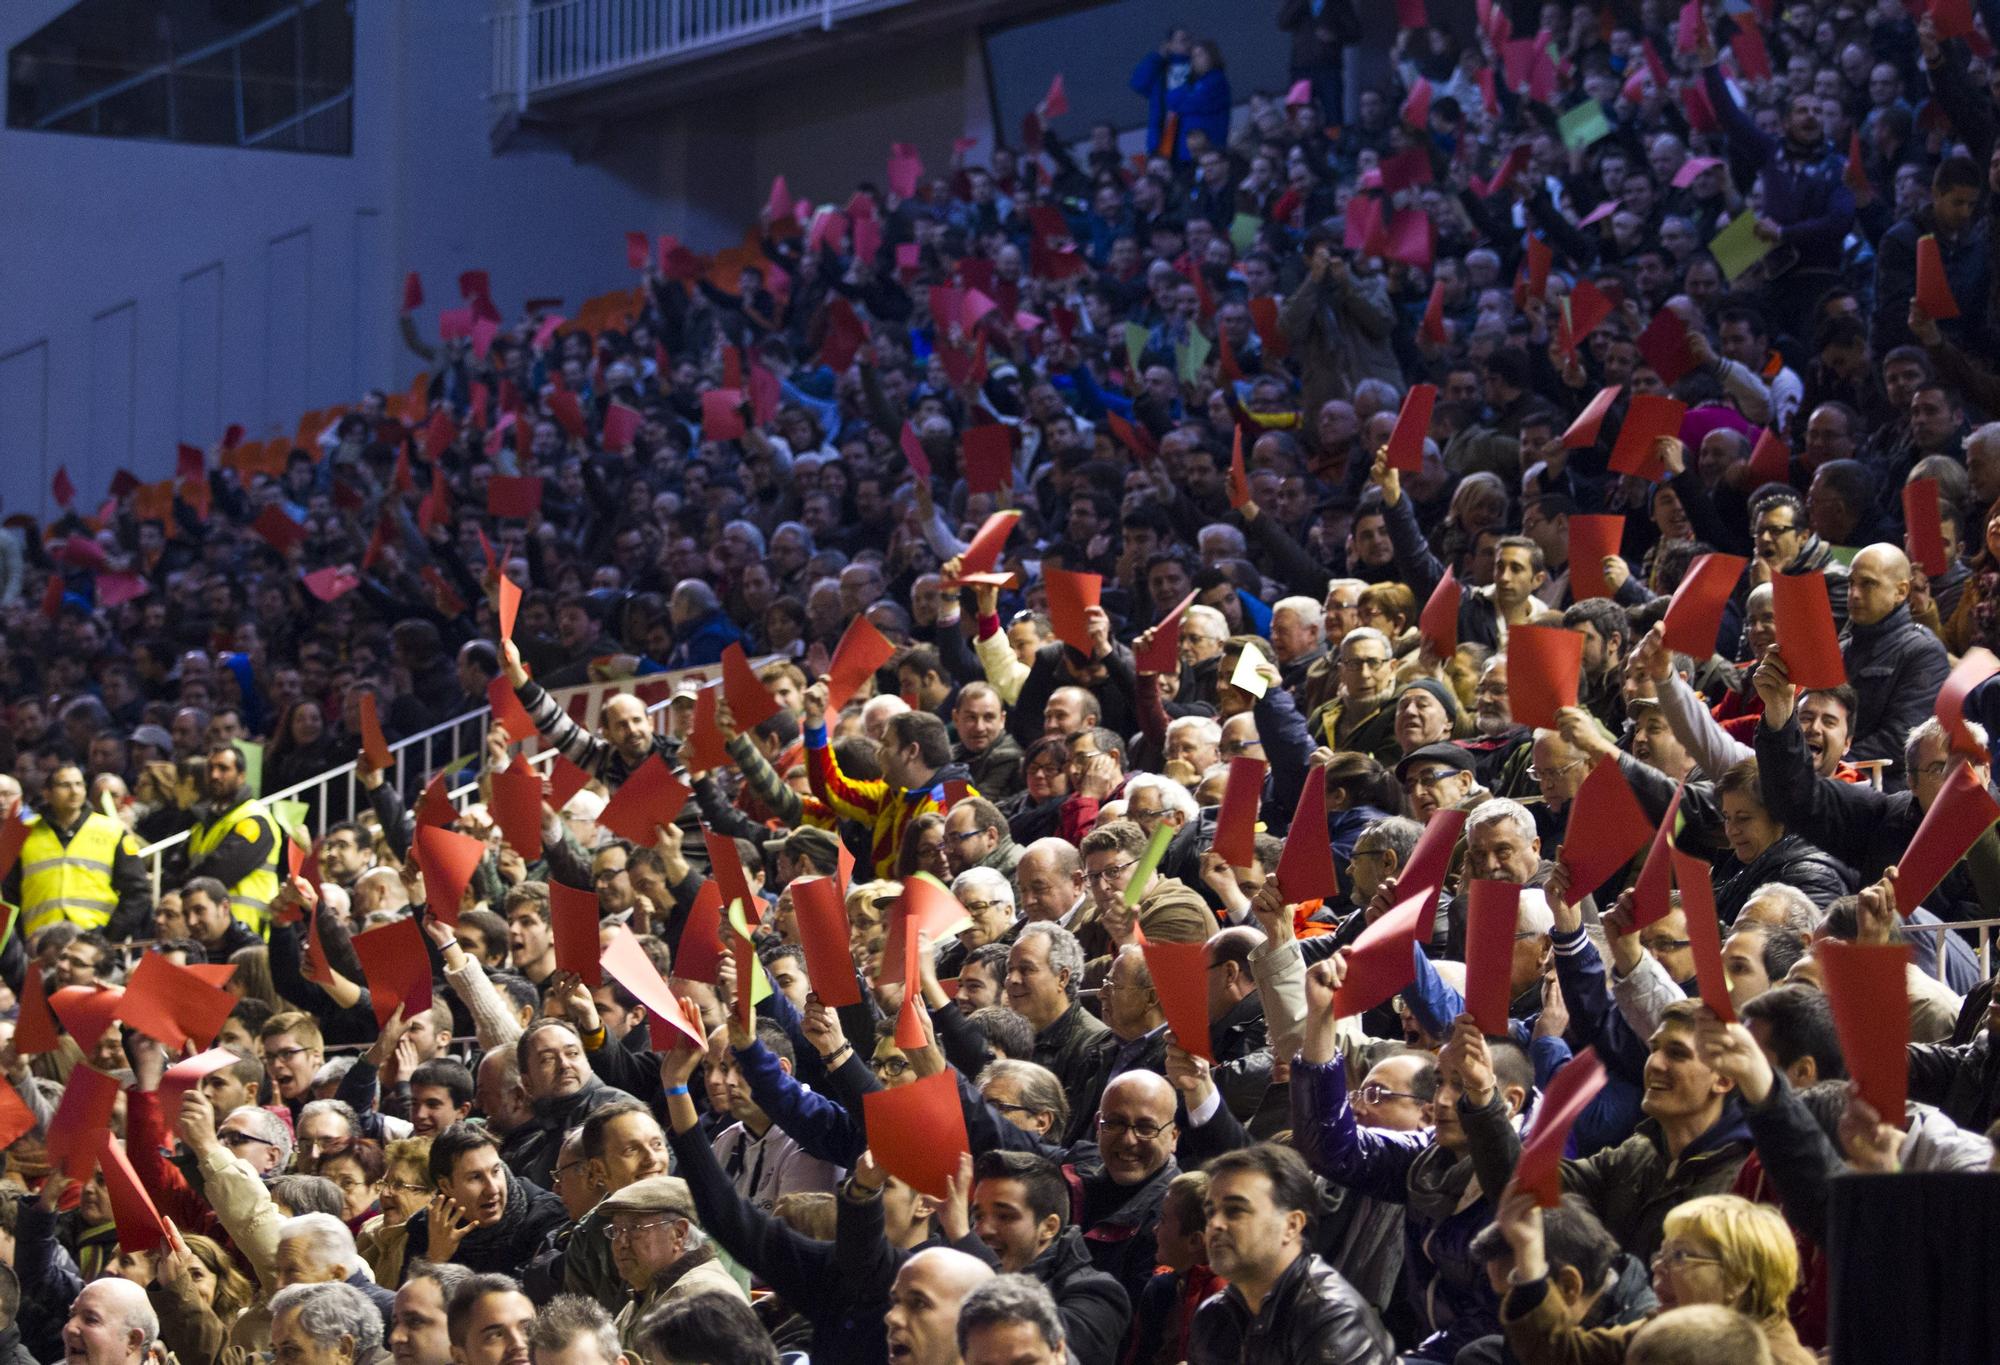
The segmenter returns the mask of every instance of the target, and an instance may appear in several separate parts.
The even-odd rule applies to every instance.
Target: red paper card
[[[1553,251],[1539,235],[1531,233],[1526,240],[1526,291],[1529,298],[1539,299],[1545,297],[1547,281],[1553,265]]]
[[[992,571],[999,562],[1006,543],[1021,515],[1020,511],[1006,510],[991,514],[981,526],[960,558],[962,571],[966,573],[983,573]]]
[[[1013,449],[1010,429],[1001,423],[969,426],[961,435],[961,452],[968,489],[974,493],[999,493],[1013,484]]]
[[[499,518],[527,519],[539,513],[543,494],[543,482],[539,477],[494,475],[488,480],[487,501],[489,515]]]
[[[124,1252],[156,1251],[168,1242],[166,1225],[149,1193],[141,1183],[128,1158],[124,1144],[113,1137],[108,1129],[99,1134],[98,1158],[112,1208],[119,1249]]]
[[[0,1083],[0,1149],[3,1149],[34,1129],[36,1120],[12,1084]]]
[[[1626,518],[1621,515],[1595,515],[1573,514],[1568,517],[1568,563],[1572,597],[1578,601],[1614,595],[1603,573],[1603,558],[1621,553]]]
[[[199,975],[156,952],[146,952],[129,979],[120,1006],[120,1016],[127,1025],[159,1043],[171,1055],[182,1050],[190,1039],[204,1048],[210,1047],[236,1003],[236,997],[202,979]]]
[[[351,943],[369,985],[371,1001],[379,1024],[385,1023],[401,1004],[407,1021],[431,1007],[432,999],[431,969],[421,932],[415,919],[407,918],[353,936]]]
[[[882,1169],[920,1192],[940,1200],[948,1198],[948,1181],[956,1177],[962,1157],[970,1150],[955,1072],[947,1070],[897,1088],[872,1091],[864,1097],[864,1114],[870,1152]]]
[[[927,483],[932,477],[932,469],[929,458],[913,426],[907,420],[902,427],[899,440],[900,448],[915,478]]]
[[[753,928],[761,921],[762,903],[752,890],[733,837],[719,834],[703,825],[702,830],[704,842],[710,865],[710,878],[718,884],[725,907],[740,902],[747,923]],[[747,977],[742,984],[748,986]]]
[[[1693,369],[1687,325],[1672,308],[1661,308],[1637,340],[1637,345],[1642,357],[1659,375],[1663,383],[1670,387]]]
[[[630,928],[620,925],[601,955],[601,969],[647,1007],[649,1032],[655,1048],[665,1052],[680,1043],[698,1044],[703,1040],[689,1025],[678,1002]],[[689,975],[676,962],[675,973],[688,979],[700,979]],[[688,933],[694,932],[699,913],[689,920]],[[712,940],[718,920],[710,921],[709,933]],[[681,952],[687,953],[687,939],[684,933]],[[707,981],[713,982],[713,957]]]
[[[1863,944],[1825,939],[1815,946],[1844,1061],[1861,1097],[1876,1109],[1884,1121],[1900,1128],[1904,1125],[1908,1080],[1909,1015],[1908,986],[1909,949],[1899,944]]]
[[[1408,895],[1361,934],[1349,952],[1346,976],[1336,993],[1334,1009],[1339,1018],[1359,1014],[1385,1002],[1415,980],[1414,948],[1419,939],[1416,929],[1426,901],[1434,891],[1421,891]]]
[[[1571,350],[1582,343],[1613,311],[1612,301],[1590,280],[1578,280],[1569,293],[1569,329]]]
[[[421,825],[415,832],[415,851],[425,879],[426,907],[431,915],[456,926],[463,895],[486,852],[484,840],[433,825]]]
[[[1897,865],[1896,895],[1898,912],[1907,917],[1956,865],[1979,836],[2000,819],[2000,808],[1969,764],[1956,762]]]
[[[363,690],[359,696],[358,707],[363,752],[369,765],[378,770],[387,770],[393,763],[393,756],[380,725],[375,693]]]
[[[1714,653],[1723,615],[1748,562],[1744,557],[1711,552],[1696,559],[1674,593],[1664,619],[1665,642],[1670,650],[1704,660]]]
[[[657,827],[672,824],[691,795],[690,790],[676,779],[657,753],[646,759],[613,794],[596,822],[619,837],[642,847],[651,847],[658,837]]]
[[[1778,573],[1771,580],[1780,652],[1794,686],[1810,689],[1839,687],[1847,680],[1824,573],[1815,571],[1806,574]]]
[[[547,401],[552,417],[570,438],[581,438],[586,434],[587,428],[579,400],[573,392],[557,391],[550,394]]]
[[[701,396],[703,440],[719,442],[741,439],[747,430],[741,410],[743,397],[740,391],[716,389],[704,392]]]
[[[1419,629],[1421,639],[1429,645],[1433,654],[1440,660],[1448,659],[1456,649],[1462,590],[1452,570],[1448,568],[1430,595],[1420,615]]]
[[[1676,789],[1654,834],[1647,856],[1633,887],[1632,933],[1671,914],[1671,871],[1670,846],[1674,833],[1685,783],[1684,777]]]
[[[701,774],[730,765],[725,742],[721,735],[718,720],[722,683],[718,680],[700,686],[695,693],[694,711],[686,742],[679,757],[685,769],[692,774]]]
[[[449,826],[457,817],[457,810],[453,805],[446,787],[446,774],[441,771],[434,775],[421,794],[415,813],[415,823],[419,826]]]
[[[1397,880],[1397,895],[1408,896],[1421,889],[1427,893],[1420,905],[1415,927],[1417,942],[1428,943],[1432,937],[1436,907],[1452,853],[1468,817],[1468,812],[1460,810],[1439,810],[1430,817]]]
[[[1280,862],[1274,874],[1286,900],[1293,903],[1319,898],[1331,903],[1338,901],[1339,889],[1328,832],[1326,786],[1323,770],[1310,766],[1285,841]]]
[[[1988,753],[1967,728],[1964,721],[1964,702],[1971,689],[2000,670],[2000,660],[1983,647],[1973,646],[1967,650],[1940,690],[1934,710],[1945,729],[1953,752],[1963,754],[1980,762],[1988,761]]]
[[[1960,314],[1945,271],[1935,236],[1926,234],[1918,238],[1916,253],[1916,277],[1914,302],[1932,320],[1956,319]]]
[[[105,1032],[118,1017],[124,992],[119,987],[77,986],[58,989],[49,1000],[50,1007],[84,1054],[89,1055]]]
[[[1587,1047],[1559,1069],[1545,1091],[1533,1125],[1524,1140],[1513,1178],[1516,1185],[1536,1192],[1541,1207],[1554,1208],[1562,1201],[1560,1167],[1571,1128],[1608,1080],[1594,1048]]]
[[[1443,317],[1443,301],[1444,285],[1442,280],[1433,284],[1420,325],[1419,334],[1420,340],[1435,345],[1444,345],[1448,339]]]
[[[1653,839],[1655,832],[1615,759],[1605,759],[1589,772],[1571,801],[1559,858],[1570,870],[1570,896],[1573,903],[1594,892]]]
[[[1422,469],[1424,443],[1427,437],[1437,392],[1436,386],[1427,383],[1413,385],[1404,400],[1388,443],[1387,452],[1389,467],[1404,473],[1420,473]]]
[[[1600,390],[1564,433],[1561,443],[1565,448],[1587,447],[1595,444],[1608,411],[1622,390],[1619,385]]]
[[[834,716],[868,679],[894,655],[896,647],[864,616],[857,616],[844,633],[830,662],[827,678],[827,712]]]
[[[635,271],[644,270],[647,266],[651,257],[650,245],[647,234],[643,232],[627,231],[625,235],[628,268]]]
[[[1465,955],[1465,1007],[1488,1037],[1507,1037],[1515,934],[1519,919],[1520,884],[1475,879],[1469,883]]]
[[[517,620],[522,597],[521,588],[503,571],[497,577],[498,609],[498,620],[501,638],[511,641]]]
[[[1213,836],[1212,849],[1232,867],[1252,867],[1255,863],[1255,826],[1261,806],[1267,765],[1263,761],[1238,755],[1229,761],[1229,770]]]
[[[1736,1022],[1722,955],[1719,919],[1715,903],[1710,868],[1705,861],[1676,849],[1670,850],[1675,881],[1680,889],[1681,904],[1686,920],[1700,997],[1723,1022]]]
[[[505,726],[512,742],[519,742],[536,736],[537,732],[531,719],[505,675],[501,674],[490,680],[487,692],[493,723]]]
[[[18,806],[0,821],[0,879],[4,879],[12,869],[30,831],[28,824],[20,819]]]
[[[1240,510],[1252,501],[1244,458],[1242,430],[1239,426],[1233,433],[1232,453],[1228,476],[1228,496],[1233,509]]]
[[[329,567],[303,575],[302,582],[315,598],[325,603],[330,603],[360,586],[360,578],[342,567]],[[100,598],[104,596],[102,583],[100,578]]]
[[[1516,626],[1509,633],[1507,648],[1511,707],[1515,723],[1540,728],[1557,728],[1557,710],[1577,704],[1583,640],[1581,634],[1565,627]]]
[[[601,431],[601,442],[605,452],[620,453],[630,450],[643,423],[643,415],[636,410],[622,403],[612,402],[607,407]]]
[[[1929,9],[1938,39],[1971,38],[1974,34],[1971,0],[1932,0]]]
[[[740,731],[747,731],[777,716],[782,709],[750,665],[741,644],[733,642],[723,650],[721,657],[724,693],[730,704],[736,728]]]
[[[576,974],[588,985],[594,988],[602,984],[600,929],[600,905],[595,892],[577,889],[551,879],[549,884],[552,935],[558,969]]]
[[[424,298],[420,276],[415,270],[406,273],[402,294],[402,311],[409,312],[421,306]]]
[[[178,1114],[182,1097],[208,1075],[245,1060],[240,1055],[223,1048],[213,1048],[167,1067],[159,1087],[159,1103],[162,1114],[170,1119]]]
[[[789,886],[798,935],[806,956],[808,974],[813,991],[824,1005],[835,1008],[863,1003],[854,967],[849,927],[838,877],[811,877],[792,880]]]
[[[1936,578],[1946,573],[1949,567],[1948,555],[1942,529],[1938,483],[1936,479],[1924,478],[1910,481],[1902,487],[1902,500],[1907,530],[1907,547],[1911,558],[1928,578]]]
[[[252,529],[281,554],[288,554],[304,542],[307,534],[303,527],[274,503],[265,507],[252,524]]]
[[[1152,674],[1178,673],[1180,665],[1178,647],[1181,625],[1185,612],[1198,596],[1198,592],[1190,592],[1155,628],[1150,645],[1142,652],[1135,652],[1135,672]]]
[[[87,1178],[99,1155],[99,1136],[108,1130],[120,1089],[117,1080],[85,1064],[71,1070],[46,1133],[46,1156],[50,1166],[79,1181]]]
[[[1155,942],[1148,939],[1142,949],[1159,1003],[1172,1031],[1174,1042],[1184,1051],[1211,1063],[1216,1060],[1209,1033],[1207,999],[1208,955],[1206,943]]]
[[[1094,653],[1095,646],[1089,631],[1088,610],[1099,605],[1102,588],[1102,575],[1070,571],[1053,567],[1044,567],[1043,574],[1049,613],[1057,638],[1087,656]]]
[[[541,829],[542,811],[542,785],[540,777],[524,760],[517,758],[504,769],[492,774],[490,781],[490,804],[492,812],[508,845],[526,862],[533,863],[542,857],[544,846]]]
[[[1625,420],[1610,459],[1610,467],[1616,472],[1656,481],[1664,474],[1664,463],[1655,452],[1655,445],[1660,436],[1678,436],[1687,411],[1686,404],[1674,399],[1656,395],[1638,394],[1632,397]]]
[[[551,762],[547,771],[549,786],[548,803],[559,812],[563,810],[574,795],[590,782],[590,776],[568,758],[558,753]]]

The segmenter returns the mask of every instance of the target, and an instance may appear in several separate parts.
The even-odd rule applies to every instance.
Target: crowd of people
[[[1346,89],[1341,55],[1361,34],[1349,0],[1286,0],[1274,16],[1293,41],[1290,88],[1232,93],[1222,39],[1173,30],[1132,71],[1140,150],[1108,124],[1070,131],[1061,82],[1015,136],[930,173],[899,145],[886,180],[816,209],[777,184],[749,244],[705,258],[672,238],[627,240],[639,288],[572,321],[545,299],[507,320],[476,270],[427,342],[406,287],[404,335],[432,366],[412,395],[367,394],[276,453],[183,449],[174,479],[120,478],[98,506],[0,527],[3,946],[0,1363],[374,1365],[1350,1363],[1986,1359],[1983,1281],[1942,1287],[1935,1238],[1993,1204],[1999,1012],[1977,922],[2000,907],[1987,737],[2000,729],[2000,310],[1998,5],[1402,4],[1388,82]],[[267,800],[348,763],[354,778]]]

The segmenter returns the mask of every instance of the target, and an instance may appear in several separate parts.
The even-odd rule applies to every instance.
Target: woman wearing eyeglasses
[[[1776,1210],[1732,1195],[1711,1195],[1689,1200],[1666,1214],[1663,1241],[1651,1259],[1653,1288],[1662,1311],[1692,1305],[1716,1305],[1740,1312],[1761,1330],[1775,1365],[1811,1365],[1815,1358],[1800,1342],[1787,1316],[1787,1303],[1799,1276],[1797,1246],[1789,1226]],[[1646,1322],[1588,1329],[1574,1325],[1566,1301],[1552,1290],[1543,1238],[1543,1217],[1534,1192],[1511,1184],[1500,1199],[1496,1220],[1514,1255],[1502,1307],[1503,1329],[1512,1352],[1525,1365],[1551,1365],[1555,1362],[1623,1360],[1629,1342]]]

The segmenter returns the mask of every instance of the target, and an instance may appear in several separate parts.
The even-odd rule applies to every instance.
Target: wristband
[[[440,954],[451,949],[459,946],[459,941],[453,938],[438,946]]]
[[[677,1086],[670,1088],[665,1092],[668,1097],[675,1097],[686,1096],[690,1094],[689,1085],[682,1084]]]

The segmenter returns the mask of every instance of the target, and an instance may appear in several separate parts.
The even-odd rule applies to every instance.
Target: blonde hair
[[[302,1047],[315,1051],[323,1051],[324,1045],[322,1033],[316,1019],[311,1015],[302,1011],[292,1011],[271,1016],[259,1031],[260,1041],[288,1034]]]
[[[431,1140],[429,1136],[413,1136],[390,1141],[383,1150],[385,1172],[393,1173],[401,1166],[413,1166],[425,1173],[421,1183],[429,1184],[428,1169]]]
[[[1733,1306],[1759,1322],[1784,1315],[1799,1278],[1799,1262],[1795,1238],[1782,1216],[1771,1208],[1730,1194],[1696,1197],[1677,1206],[1666,1215],[1663,1231],[1668,1238],[1691,1238],[1713,1249],[1725,1280],[1741,1286]]]
[[[847,894],[846,909],[850,926],[857,926],[865,922],[881,925],[886,924],[887,908],[883,903],[896,900],[902,893],[901,882],[893,880],[880,879],[855,884]]]

